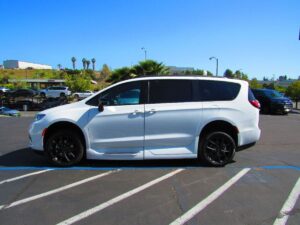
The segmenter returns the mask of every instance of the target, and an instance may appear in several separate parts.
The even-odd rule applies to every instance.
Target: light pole
[[[214,57],[210,57],[209,60],[215,59],[216,61],[216,76],[218,76],[218,58]]]
[[[143,47],[140,49],[144,51],[144,56],[146,62],[147,59],[147,50]]]

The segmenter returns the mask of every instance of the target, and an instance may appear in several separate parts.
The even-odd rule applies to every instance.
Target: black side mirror
[[[99,112],[103,112],[104,110],[104,105],[102,101],[99,101],[98,106],[98,110]]]

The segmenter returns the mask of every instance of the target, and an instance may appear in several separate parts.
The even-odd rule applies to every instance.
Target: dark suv
[[[288,98],[283,96],[284,95],[275,90],[267,89],[255,89],[253,90],[252,90],[255,97],[260,103],[261,105],[261,112],[266,114],[271,113],[277,113],[288,114],[292,109],[293,105],[292,101]]]

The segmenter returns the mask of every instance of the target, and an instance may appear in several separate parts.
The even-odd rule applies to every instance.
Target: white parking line
[[[162,176],[145,184],[127,192],[107,201],[97,206],[87,210],[77,215],[59,223],[56,225],[65,225],[72,224],[79,221],[108,207],[125,199],[148,188],[158,183],[171,177],[184,170],[185,169],[177,169],[177,170]]]
[[[280,212],[273,225],[285,225],[288,219],[289,215],[289,214],[293,209],[300,195],[300,176],[288,197],[283,206]]]
[[[51,169],[45,169],[47,170],[43,170],[27,174],[12,178],[1,181],[0,180],[0,185],[6,183],[18,180],[24,178],[35,175],[47,172],[53,170]]]
[[[228,181],[212,193],[207,197],[200,202],[184,214],[171,223],[170,225],[180,225],[185,223],[195,216],[197,214],[207,207],[207,206],[215,200],[220,196],[235,183],[249,171],[250,171],[250,168],[247,168],[242,170]]]
[[[54,189],[50,191],[49,191],[36,195],[26,198],[13,202],[7,205],[2,205],[0,206],[0,210],[9,208],[26,203],[31,201],[45,197],[62,191],[75,187],[80,185],[97,179],[108,175],[115,172],[119,171],[121,170],[113,170],[115,171],[111,171],[94,176],[66,185],[59,188]]]

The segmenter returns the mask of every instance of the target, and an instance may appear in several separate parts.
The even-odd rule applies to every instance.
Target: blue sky
[[[78,61],[77,65],[81,68],[81,61],[83,57],[90,59],[96,57],[98,70],[105,62],[112,68],[131,65],[143,60],[144,54],[140,47],[145,47],[148,52],[148,57],[162,62],[167,65],[180,66],[186,66],[215,71],[215,61],[209,61],[209,57],[214,56],[219,58],[219,73],[223,73],[225,69],[240,70],[248,74],[250,78],[266,76],[270,78],[274,76],[287,75],[292,78],[300,77],[300,43],[299,39],[300,19],[300,0],[294,0],[183,0],[46,0],[28,0],[24,1],[0,0],[0,63],[6,59],[14,59],[49,64],[55,67],[60,63],[65,67],[71,67],[70,57],[75,56]]]

